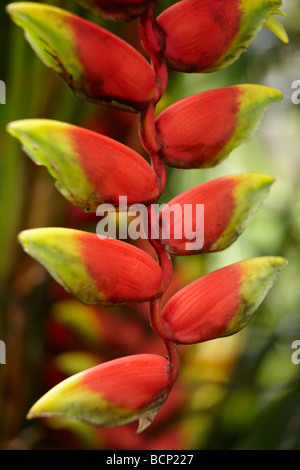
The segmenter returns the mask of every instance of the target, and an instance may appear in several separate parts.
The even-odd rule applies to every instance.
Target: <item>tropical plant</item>
[[[198,343],[234,334],[245,327],[263,300],[286,261],[277,255],[244,260],[205,275],[177,292],[162,309],[161,299],[172,279],[172,257],[221,251],[230,246],[243,231],[269,192],[274,179],[268,175],[253,173],[231,175],[204,183],[175,197],[155,216],[151,210],[163,194],[167,178],[167,166],[184,169],[209,168],[221,163],[231,151],[251,137],[267,107],[281,99],[280,91],[262,85],[242,84],[201,92],[183,99],[167,107],[157,115],[157,106],[165,94],[169,69],[185,73],[212,73],[227,67],[241,56],[264,23],[287,43],[286,33],[273,15],[280,13],[281,0],[181,0],[156,16],[156,0],[77,0],[83,7],[108,19],[129,21],[139,16],[141,38],[145,56],[108,30],[63,9],[37,3],[19,2],[8,5],[7,10],[14,22],[25,30],[26,38],[41,60],[61,76],[78,97],[99,104],[103,104],[139,114],[139,132],[141,141],[149,157],[150,164],[138,153],[111,138],[71,124],[45,119],[29,119],[9,123],[8,132],[20,141],[25,151],[36,164],[46,166],[56,181],[57,188],[67,200],[83,210],[95,212],[101,203],[117,207],[120,199],[126,197],[126,205],[117,209],[127,212],[135,204],[147,206],[147,235],[156,252],[157,259],[129,243],[93,233],[67,228],[50,227],[23,231],[18,237],[25,251],[40,262],[58,282],[84,304],[109,306],[148,302],[151,326],[166,346],[167,357],[151,354],[134,354],[100,364],[72,376],[58,384],[35,403],[28,414],[28,418],[62,416],[101,426],[112,427],[139,420],[138,433],[146,429],[171,392],[180,370],[179,345]],[[204,233],[198,234],[197,208],[204,205]],[[174,218],[163,217],[172,211]],[[188,214],[182,209],[190,206]]]

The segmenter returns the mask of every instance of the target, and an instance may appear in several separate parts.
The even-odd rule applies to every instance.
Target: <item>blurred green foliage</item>
[[[300,365],[292,362],[292,343],[300,338],[300,164],[300,105],[294,105],[291,100],[293,80],[300,80],[300,0],[283,0],[283,10],[288,15],[281,19],[290,37],[290,45],[283,45],[269,30],[263,29],[241,59],[226,70],[211,74],[185,74],[170,72],[168,86],[162,105],[166,106],[186,96],[208,89],[239,83],[258,83],[280,89],[284,96],[283,101],[268,110],[254,138],[233,152],[227,160],[212,170],[184,170],[168,169],[167,187],[160,202],[165,202],[186,189],[223,175],[241,172],[260,172],[269,174],[277,178],[270,194],[242,236],[226,251],[214,254],[174,259],[175,266],[187,270],[190,278],[249,257],[275,255],[286,257],[289,263],[251,322],[244,331],[238,334],[237,345],[229,354],[233,363],[229,373],[219,356],[213,360],[213,354],[222,355],[230,347],[232,339],[216,340],[211,348],[210,366],[201,358],[206,345],[199,345],[195,350],[187,346],[187,361],[184,365],[182,375],[194,392],[188,399],[192,402],[177,419],[193,437],[185,445],[191,449],[300,449],[300,410],[299,405]],[[24,118],[51,118],[102,131],[143,152],[138,139],[136,115],[128,117],[124,114],[79,101],[59,78],[41,64],[24,39],[21,31],[9,21],[2,3],[0,11],[0,42],[1,46],[0,79],[7,83],[7,105],[0,105],[0,310],[0,337],[7,345],[7,365],[0,365],[0,448],[37,448],[42,440],[42,447],[64,447],[65,443],[46,439],[38,424],[26,422],[25,415],[32,402],[40,396],[42,387],[40,377],[43,364],[51,355],[43,336],[45,319],[52,301],[49,292],[49,280],[44,271],[23,254],[16,241],[16,235],[21,230],[34,227],[74,224],[94,229],[96,222],[92,219],[81,219],[77,213],[69,219],[70,208],[55,189],[51,178],[43,168],[35,168],[4,129],[8,122]],[[92,21],[102,24],[130,42],[137,36],[137,24],[117,24],[92,17],[70,0],[46,1],[85,16]],[[158,3],[158,12],[175,2],[162,0]],[[88,448],[86,430],[80,444]],[[217,363],[221,369],[221,375],[214,370]],[[209,396],[212,402],[205,404]]]

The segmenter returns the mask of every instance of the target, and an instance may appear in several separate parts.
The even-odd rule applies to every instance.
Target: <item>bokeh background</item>
[[[267,199],[241,237],[228,249],[220,253],[174,259],[174,278],[166,297],[199,276],[242,259],[266,255],[278,255],[288,258],[288,264],[247,328],[234,336],[182,348],[182,367],[179,379],[169,399],[148,430],[141,435],[135,435],[136,424],[112,429],[101,429],[61,419],[27,421],[25,417],[30,406],[48,389],[67,376],[105,360],[139,352],[166,353],[149,327],[146,305],[125,309],[103,309],[83,306],[64,292],[48,275],[42,267],[23,253],[17,242],[17,233],[24,229],[49,226],[63,226],[95,231],[97,219],[70,206],[56,190],[53,181],[44,168],[35,166],[5,130],[6,123],[23,118],[51,118],[75,124],[104,133],[130,146],[143,154],[137,131],[138,116],[97,106],[78,100],[59,78],[39,61],[23,37],[23,32],[10,21],[5,11],[6,1],[2,0],[0,10],[0,79],[5,81],[7,88],[6,104],[0,104],[0,337],[6,344],[6,364],[0,365],[0,449],[207,449],[300,449],[300,364],[292,363],[292,343],[300,337],[300,105],[292,104],[292,83],[300,78],[300,0],[284,0],[282,9],[288,16],[281,18],[290,38],[290,45],[284,45],[268,30],[264,28],[241,59],[226,70],[211,74],[185,74],[170,72],[167,91],[159,107],[164,107],[186,96],[208,89],[239,83],[258,83],[278,88],[283,92],[284,100],[268,110],[255,136],[233,152],[227,160],[212,170],[185,170],[169,169],[167,186],[161,202],[165,202],[186,189],[220,176],[241,172],[261,172],[277,178]],[[139,48],[138,23],[112,23],[89,15],[71,0],[53,0],[46,2],[70,10],[106,27]],[[159,0],[158,12],[170,5],[172,0]]]

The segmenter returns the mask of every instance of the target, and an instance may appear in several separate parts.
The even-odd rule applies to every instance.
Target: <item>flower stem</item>
[[[157,180],[157,184],[159,188],[161,195],[164,190],[166,182],[166,167],[164,162],[160,156],[160,152],[161,148],[157,140],[156,133],[154,113],[155,109],[155,104],[152,102],[145,111],[141,114],[140,123],[140,128],[139,130],[142,143],[145,149],[148,153],[150,157],[152,166],[156,174]]]
[[[166,64],[164,60],[165,38],[156,21],[155,10],[155,6],[151,6],[140,18],[140,33],[143,45],[146,51],[149,55],[149,59],[152,67],[155,73],[156,81],[156,85],[153,91],[153,98],[146,110],[141,114],[140,127],[140,135],[144,147],[149,154],[153,168],[157,176],[157,182],[162,193],[164,189],[166,181],[166,169],[165,164],[160,155],[161,147],[157,139],[157,134],[155,124],[155,106],[164,94],[168,79],[168,73]]]
[[[163,245],[159,241],[159,222],[156,213],[157,212],[153,213],[153,209],[150,205],[148,208],[148,237],[149,241],[152,245],[157,253],[159,264],[161,268],[162,272],[162,276],[160,288],[159,293],[156,295],[160,297],[167,289],[170,283],[172,275],[172,264],[171,259],[168,253],[165,249]]]
[[[155,106],[164,94],[168,78],[167,68],[164,60],[165,40],[163,33],[157,25],[154,5],[140,18],[140,33],[143,45],[149,56],[150,61],[156,77],[156,86],[153,92],[153,99],[145,111],[141,114],[140,127],[140,135],[143,145],[150,157],[153,168],[157,176],[157,182],[162,193],[164,189],[166,181],[166,167],[164,161],[161,157],[161,145],[157,138],[155,122]],[[152,213],[151,208],[148,208],[148,225],[149,229],[148,238],[156,251],[162,272],[162,277],[160,290],[156,299],[150,302],[150,319],[152,327],[156,334],[162,339],[168,351],[170,390],[177,378],[180,366],[180,358],[177,346],[174,342],[170,341],[167,337],[166,327],[162,317],[161,306],[161,299],[163,295],[170,283],[172,275],[172,263],[169,255],[162,244],[159,241],[159,225],[157,215]]]
[[[167,339],[166,336],[165,324],[162,319],[161,304],[161,297],[150,303],[150,315],[151,325],[156,334],[162,339],[166,346],[168,353],[169,368],[169,372],[170,386],[172,387],[178,376],[179,371],[180,367],[180,357],[177,345],[173,342]]]
[[[165,37],[162,31],[159,27],[156,21],[155,7],[154,5],[149,8],[145,14],[140,17],[140,33],[143,45],[149,55],[150,61],[156,77],[156,88],[154,91],[154,100],[155,104],[160,100],[165,91],[168,79],[168,73],[166,64],[164,58],[164,53],[166,45],[165,41]]]

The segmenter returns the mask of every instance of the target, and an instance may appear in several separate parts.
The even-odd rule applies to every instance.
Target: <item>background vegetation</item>
[[[288,14],[282,21],[290,37],[290,45],[284,46],[269,30],[263,29],[243,57],[228,69],[209,75],[170,73],[167,91],[161,106],[166,106],[186,96],[208,89],[239,83],[258,83],[280,89],[284,95],[283,101],[268,110],[254,138],[233,152],[227,161],[212,170],[169,170],[167,188],[160,202],[165,202],[186,189],[219,176],[241,172],[261,172],[277,178],[269,196],[244,233],[230,248],[221,253],[174,259],[175,273],[174,290],[200,275],[248,257],[275,255],[286,257],[290,262],[280,275],[277,282],[247,328],[233,337],[184,348],[183,361],[179,384],[166,408],[143,436],[134,436],[132,426],[109,430],[100,430],[89,426],[57,420],[27,422],[25,418],[27,410],[40,395],[64,377],[105,359],[143,350],[155,352],[159,347],[148,328],[143,309],[100,311],[109,324],[113,315],[111,330],[103,328],[96,338],[87,326],[89,312],[64,294],[48,276],[44,269],[22,252],[16,240],[17,233],[23,229],[57,225],[95,230],[97,219],[72,208],[55,189],[52,179],[43,168],[36,168],[5,130],[6,123],[25,118],[48,118],[64,121],[102,132],[142,152],[137,133],[137,116],[98,107],[78,100],[59,78],[39,61],[25,40],[22,31],[8,19],[2,2],[0,12],[0,42],[1,46],[0,79],[6,81],[8,102],[0,107],[0,339],[5,341],[7,348],[6,365],[0,365],[0,447],[4,449],[109,449],[300,449],[300,365],[292,362],[292,342],[300,339],[300,137],[300,106],[291,102],[293,80],[300,80],[300,0],[284,0],[282,9]],[[138,47],[137,22],[126,24],[105,22],[87,14],[71,0],[46,1],[85,16],[89,19],[105,26]],[[158,8],[165,9],[172,1],[160,0]]]

